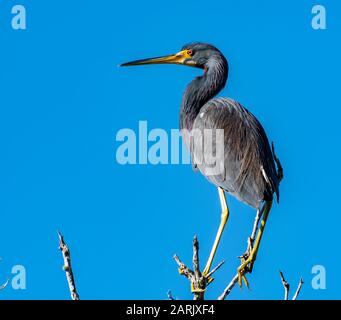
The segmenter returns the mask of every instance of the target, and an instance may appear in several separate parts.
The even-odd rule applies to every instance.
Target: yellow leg
[[[272,203],[272,201],[268,201],[265,205],[264,210],[263,217],[261,221],[260,225],[255,241],[253,245],[250,249],[250,251],[247,258],[242,258],[242,262],[239,268],[238,269],[238,281],[240,286],[242,286],[242,279],[246,279],[245,278],[244,276],[246,272],[252,272],[253,265],[256,260],[256,259],[260,244],[264,231],[268,216],[271,209]]]
[[[218,187],[218,191],[222,210],[221,219],[220,225],[212,248],[207,262],[204,270],[203,273],[204,276],[208,274],[210,271],[213,261],[215,255],[222,235],[225,226],[229,216],[229,211],[226,200],[224,191],[222,188]]]

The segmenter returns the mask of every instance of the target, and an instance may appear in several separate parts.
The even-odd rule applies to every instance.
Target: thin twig
[[[0,290],[2,290],[6,288],[9,283],[10,279],[8,278],[6,282],[0,286]]]
[[[218,300],[225,300],[226,298],[230,293],[234,287],[235,285],[238,281],[238,275],[237,273],[224,290],[222,294],[218,297]]]
[[[175,300],[175,299],[172,294],[171,290],[168,290],[167,293],[168,300]]]
[[[249,236],[249,241],[251,241],[251,246],[253,242],[254,242],[258,228],[259,223],[260,219],[261,218],[265,208],[265,205],[263,205],[262,208],[258,209],[256,214],[252,231],[250,238]]]
[[[225,262],[224,260],[222,261],[214,268],[208,273],[206,277],[208,278],[212,276]]]
[[[177,263],[179,268],[178,270],[180,274],[185,276],[186,278],[191,279],[192,275],[193,277],[193,272],[183,263],[177,255],[174,255],[173,258],[176,262]]]
[[[63,257],[64,261],[64,265],[63,268],[66,273],[66,276],[71,296],[72,300],[79,300],[79,296],[76,289],[74,277],[71,265],[71,261],[70,252],[68,247],[64,241],[62,234],[58,231],[59,241],[59,249],[61,250]]]
[[[4,284],[0,285],[0,290],[2,290],[6,288],[10,280],[10,278],[8,278]],[[2,259],[0,256],[0,261],[2,261]]]
[[[299,294],[303,284],[304,284],[304,282],[302,278],[301,277],[296,291],[294,295],[292,300],[297,300],[297,298]]]
[[[290,284],[286,281],[282,272],[280,270],[279,272],[283,286],[285,291],[284,300],[288,300],[288,297],[290,288]]]
[[[193,265],[194,273],[197,279],[201,277],[200,267],[199,258],[199,243],[196,235],[195,234],[193,241]]]

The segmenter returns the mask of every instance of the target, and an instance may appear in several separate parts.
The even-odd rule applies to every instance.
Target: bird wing
[[[274,192],[279,196],[279,183],[273,155],[265,132],[261,124],[250,112],[237,102],[231,99],[219,98],[210,100],[201,109],[194,122],[189,144],[192,157],[198,168],[212,183],[226,190],[239,199],[255,208],[259,207],[261,200],[272,200]]]

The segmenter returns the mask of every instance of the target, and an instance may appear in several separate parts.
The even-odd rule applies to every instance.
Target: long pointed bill
[[[145,59],[137,60],[121,64],[122,67],[129,66],[147,65],[150,64],[183,64],[191,66],[195,66],[195,63],[191,60],[187,60],[191,58],[191,56],[189,55],[187,50],[183,50],[175,54],[159,57]]]

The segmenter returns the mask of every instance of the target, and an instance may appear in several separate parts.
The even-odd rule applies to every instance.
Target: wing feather
[[[231,99],[221,98],[217,98],[209,101],[202,107],[193,125],[193,132],[201,132],[202,135],[195,133],[190,137],[184,137],[185,142],[189,147],[192,153],[192,160],[202,159],[196,163],[199,170],[213,183],[217,186],[221,187],[229,192],[240,200],[245,202],[253,207],[259,207],[261,200],[271,200],[275,192],[279,196],[279,183],[272,152],[265,132],[262,126],[259,122],[250,112],[237,102]],[[221,169],[218,173],[208,174],[210,168],[212,168],[212,163]],[[223,129],[223,141],[218,139],[214,133],[218,129]],[[211,139],[207,139],[204,131],[208,132],[210,129],[213,133]],[[218,150],[223,145],[223,154],[219,154]]]

